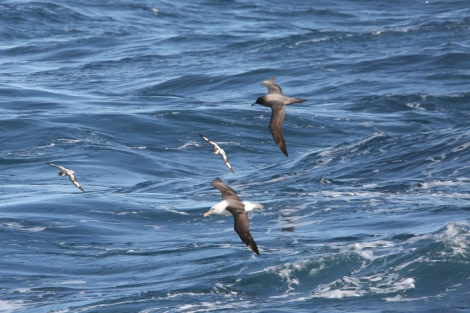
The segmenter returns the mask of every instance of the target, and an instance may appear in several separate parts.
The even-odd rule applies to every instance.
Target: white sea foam
[[[377,138],[383,137],[384,133],[380,132],[376,132],[372,135],[357,141],[333,147],[329,149],[323,151],[318,154],[319,156],[324,158],[329,157],[334,154],[343,151],[356,152],[359,148],[360,146],[364,146],[369,142]]]
[[[179,150],[184,150],[191,147],[196,147],[200,146],[199,143],[198,143],[194,141],[190,141],[186,143],[185,143],[182,145],[176,148]],[[169,148],[165,148],[166,150],[171,149]]]
[[[445,247],[439,254],[433,254],[433,259],[426,258],[425,261],[429,262],[434,260],[438,256],[447,258],[457,256],[467,258],[470,253],[470,248],[469,244],[470,240],[470,235],[468,231],[469,226],[467,223],[457,222],[449,222],[444,228],[432,233],[428,233],[412,237],[406,241],[409,243],[414,244],[421,241],[430,240],[430,239],[435,242],[440,242],[444,243]]]
[[[312,39],[304,40],[296,42],[293,46],[287,46],[290,48],[294,48],[304,44],[312,44],[320,42],[327,41],[331,40],[331,38],[327,36],[325,37]]]
[[[456,178],[458,179],[450,180],[433,180],[425,182],[420,183],[419,187],[422,189],[428,189],[436,187],[445,186],[450,186],[450,187],[454,186],[456,187],[461,186],[467,183],[468,183],[468,178]]]
[[[45,227],[25,227],[22,225],[16,222],[9,222],[11,223],[6,223],[0,224],[0,228],[1,227],[26,231],[33,232],[40,232],[45,230],[47,228]]]
[[[455,152],[459,152],[464,150],[470,147],[470,142],[467,142],[457,147],[452,149],[451,151],[455,153]]]
[[[416,288],[415,287],[415,280],[409,277],[405,277],[400,279],[396,273],[381,273],[370,276],[354,277],[349,276],[345,276],[330,283],[320,285],[313,294],[312,297],[317,298],[340,299],[344,298],[359,297],[373,294],[378,295],[394,293]]]
[[[55,146],[55,143],[52,143],[47,145],[41,146],[36,147],[36,149],[43,149],[50,148]]]
[[[421,103],[417,102],[412,102],[414,103],[405,103],[405,105],[413,109],[415,109],[425,111],[426,109],[422,107],[421,108]]]
[[[459,255],[466,258],[469,253],[469,244],[470,236],[467,229],[466,224],[456,223],[450,223],[446,225],[446,226],[444,231],[437,234],[438,238],[439,239],[446,244],[446,246],[451,248],[453,256]],[[447,251],[442,253],[447,255]]]
[[[78,139],[74,139],[64,138],[60,138],[56,140],[59,142],[66,143],[70,144],[79,143],[83,141],[84,140]]]
[[[12,313],[24,308],[24,303],[23,301],[19,301],[1,300],[0,298],[0,313]]]
[[[265,269],[264,271],[268,272],[273,273],[279,276],[281,280],[286,282],[288,286],[288,291],[294,290],[296,286],[300,285],[300,279],[296,276],[296,272],[301,271],[308,268],[313,261],[309,259],[304,259],[306,260],[302,260],[292,263],[288,263],[278,266],[272,266]],[[312,269],[310,274],[314,274],[316,269]]]
[[[59,284],[62,285],[74,285],[87,284],[87,281],[83,280],[75,279],[77,280],[65,280],[60,282]]]
[[[165,211],[181,215],[189,215],[189,213],[182,211],[180,211],[172,209],[164,209]]]
[[[64,313],[71,312],[71,309],[69,308],[64,308],[66,309],[61,309],[53,311],[50,312],[52,313]]]
[[[394,293],[397,292],[410,289],[414,289],[415,287],[415,280],[412,278],[407,277],[400,280],[388,282],[389,283],[386,282],[382,285],[380,285],[376,287],[370,287],[370,291],[376,294]],[[380,282],[382,279],[382,277],[380,277]]]
[[[148,148],[145,146],[126,146],[126,148],[132,150],[137,150],[135,149],[140,150],[144,150]]]
[[[379,241],[359,243],[355,243],[351,245],[346,246],[342,251],[352,251],[356,253],[366,260],[371,261],[375,260],[378,256],[374,256],[374,251],[386,248],[390,248],[396,245],[392,242],[379,240]],[[383,250],[381,250],[380,257],[384,256]]]

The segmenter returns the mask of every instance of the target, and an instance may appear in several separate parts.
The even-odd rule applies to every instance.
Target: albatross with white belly
[[[249,220],[246,212],[257,209],[263,209],[263,204],[241,201],[234,190],[225,184],[218,178],[217,178],[212,181],[212,185],[220,191],[222,195],[222,201],[216,204],[208,211],[203,215],[205,217],[211,214],[224,215],[232,214],[234,218],[234,229],[237,233],[242,241],[254,252],[259,255],[260,254],[257,245],[249,231]]]

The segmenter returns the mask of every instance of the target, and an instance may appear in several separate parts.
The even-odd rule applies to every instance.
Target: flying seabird
[[[254,252],[259,255],[259,252],[256,244],[249,231],[249,220],[246,212],[251,210],[264,208],[260,203],[241,202],[235,191],[224,183],[218,178],[217,178],[212,181],[212,185],[220,191],[222,195],[222,201],[216,204],[208,211],[204,214],[204,218],[212,213],[222,215],[232,214],[234,218],[234,229],[237,233],[242,241]]]
[[[282,125],[284,120],[285,114],[285,105],[290,105],[294,103],[301,103],[306,101],[306,99],[297,98],[293,98],[287,97],[283,95],[282,90],[280,86],[274,83],[276,78],[274,77],[260,83],[268,88],[268,93],[261,97],[257,98],[256,102],[251,105],[260,104],[264,106],[271,107],[272,112],[271,119],[269,124],[269,128],[272,134],[274,140],[285,155],[288,156],[286,145],[282,132]]]
[[[71,170],[61,166],[53,164],[54,163],[46,163],[49,165],[60,169],[59,173],[57,174],[60,176],[68,176],[71,182],[78,188],[82,191],[84,192],[85,191],[80,184],[79,184],[74,175],[75,171]]]
[[[205,141],[211,144],[214,148],[212,152],[214,154],[220,154],[225,164],[231,172],[235,174],[235,173],[230,164],[228,161],[228,159],[224,150],[216,143],[210,140],[206,137],[199,133],[199,136]]]

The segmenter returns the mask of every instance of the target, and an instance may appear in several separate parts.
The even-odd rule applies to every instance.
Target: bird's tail
[[[245,210],[247,211],[263,209],[264,206],[262,204],[258,203],[254,203],[246,201],[243,201],[243,203],[245,206]]]
[[[307,101],[306,99],[298,98],[288,98],[289,102],[287,103],[286,104],[286,105],[290,105],[296,103],[301,103]]]

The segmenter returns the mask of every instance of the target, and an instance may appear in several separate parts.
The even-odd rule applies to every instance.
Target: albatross
[[[274,83],[276,79],[275,77],[269,79],[260,83],[268,88],[268,93],[261,97],[257,98],[256,102],[251,105],[259,104],[264,106],[271,107],[272,112],[269,127],[274,140],[283,153],[288,156],[287,148],[282,132],[282,125],[284,120],[285,114],[285,106],[290,105],[294,103],[301,103],[307,101],[306,99],[297,98],[293,98],[284,96],[282,90],[280,86]]]
[[[246,201],[241,201],[234,190],[225,184],[218,178],[217,178],[212,181],[212,185],[220,191],[222,195],[222,201],[212,206],[210,210],[205,213],[204,218],[211,214],[224,215],[232,214],[234,218],[234,229],[244,243],[254,252],[259,255],[260,254],[257,245],[249,231],[249,220],[246,212],[257,209],[262,209],[263,205]]]
[[[79,189],[84,192],[85,191],[81,185],[79,184],[74,175],[75,173],[75,171],[52,163],[46,163],[49,165],[60,169],[59,173],[57,174],[60,176],[68,176],[71,182]]]

